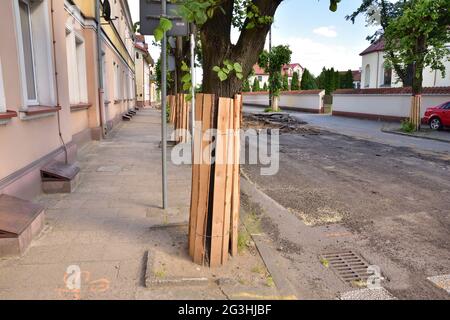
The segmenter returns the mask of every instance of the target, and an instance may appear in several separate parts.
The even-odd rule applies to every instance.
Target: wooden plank
[[[214,268],[221,265],[222,255],[223,227],[224,220],[225,198],[226,172],[226,164],[224,164],[226,155],[226,145],[225,132],[228,126],[228,114],[230,103],[230,99],[226,98],[219,98],[217,130],[216,145],[216,157],[214,177],[214,191],[212,221],[211,243],[210,262],[210,266]]]
[[[232,257],[238,255],[238,237],[239,227],[240,205],[240,125],[241,121],[242,101],[242,95],[236,95],[234,101],[233,125],[234,133],[233,137],[234,147],[233,175],[232,200],[230,235],[230,243]]]
[[[189,253],[192,258],[194,258],[195,244],[194,246],[196,230],[199,201],[200,179],[200,161],[199,163],[201,152],[201,127],[199,127],[198,131],[195,135],[193,151],[192,158],[192,176],[191,193],[191,197],[189,225]],[[203,101],[202,97],[200,97],[196,107],[195,119],[199,124],[202,118],[203,110]]]
[[[234,113],[234,100],[229,99],[227,107],[228,111],[227,128],[226,135],[224,136],[226,148],[225,154],[226,166],[225,201],[223,230],[222,251],[222,264],[224,264],[228,261],[230,240],[230,224],[231,218],[233,182],[233,172],[234,150],[234,140],[232,136],[233,131]]]
[[[211,167],[211,154],[206,151],[210,144],[210,138],[206,136],[206,132],[213,127],[214,103],[215,95],[197,95],[197,101],[203,100],[202,105],[203,103],[201,130],[201,157],[199,179],[200,190],[199,188],[196,233],[194,247],[194,262],[200,264],[204,264],[205,260],[206,246],[207,220],[208,218],[209,206]]]

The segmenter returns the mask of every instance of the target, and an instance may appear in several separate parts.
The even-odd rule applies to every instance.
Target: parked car
[[[441,130],[445,126],[450,126],[450,101],[448,101],[438,106],[427,108],[424,116],[421,122],[429,125],[432,130]]]

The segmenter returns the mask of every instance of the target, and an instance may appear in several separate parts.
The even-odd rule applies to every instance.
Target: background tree
[[[287,75],[283,75],[282,80],[282,91],[289,91],[289,82],[288,77]]]
[[[251,90],[250,85],[248,77],[247,80],[246,78],[243,84],[243,88],[242,91],[245,92],[250,92]]]
[[[354,79],[353,78],[353,74],[351,70],[349,70],[342,75],[340,77],[340,84],[339,88],[344,89],[350,89],[354,88],[354,84],[353,83]]]
[[[261,53],[258,63],[260,67],[269,72],[269,86],[272,92],[272,108],[275,112],[279,110],[278,104],[280,92],[283,88],[283,79],[281,75],[282,67],[286,64],[290,63],[292,52],[288,46],[278,45],[280,46],[273,47],[271,52],[266,51],[266,50]]]
[[[302,76],[301,85],[301,90],[311,90],[318,89],[318,87],[316,81],[314,77],[309,71],[308,69],[305,69]]]
[[[263,90],[261,91],[267,92],[268,90],[267,82],[265,82],[263,88]]]
[[[300,85],[299,76],[298,72],[294,72],[293,75],[291,83],[291,90],[293,91],[298,90],[300,89]]]
[[[255,77],[252,88],[252,92],[256,92],[260,91],[260,80],[259,82],[258,78]]]
[[[322,73],[318,76],[317,80],[318,86],[320,89],[324,89],[326,93],[326,95],[331,95],[335,90],[339,88],[340,77],[339,76],[339,72],[334,70],[334,68],[329,69],[323,68]]]
[[[386,41],[386,48],[393,54],[386,57],[391,66],[396,64],[405,65],[414,65],[413,74],[412,89],[413,99],[413,103],[416,107],[412,109],[411,119],[417,130],[420,125],[420,116],[421,98],[423,82],[423,72],[425,67],[429,67],[433,70],[437,70],[441,71],[443,77],[445,77],[445,67],[443,63],[443,58],[448,56],[450,52],[446,45],[450,40],[450,16],[449,12],[450,4],[450,0],[414,0],[405,5],[402,15],[390,22],[386,29],[385,39]]]
[[[383,39],[387,28],[390,22],[401,16],[406,6],[417,0],[401,0],[393,2],[389,0],[363,0],[359,8],[350,15],[346,16],[346,20],[350,20],[354,23],[359,14],[364,16],[368,25],[379,27],[373,34],[368,36],[367,39],[372,43],[379,41],[384,41]],[[413,64],[403,64],[392,61],[392,67],[397,75],[400,79],[405,87],[411,86],[412,82]],[[388,48],[385,48],[385,53],[387,58],[394,58],[394,51]]]

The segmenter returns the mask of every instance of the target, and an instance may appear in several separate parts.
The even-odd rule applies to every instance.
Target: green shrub
[[[401,131],[408,133],[414,132],[415,131],[415,127],[413,123],[408,119],[401,121]]]

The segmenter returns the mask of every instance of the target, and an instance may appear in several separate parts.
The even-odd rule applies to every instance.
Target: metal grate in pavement
[[[343,250],[345,251],[328,252],[321,254],[320,258],[322,263],[336,272],[339,277],[345,282],[349,284],[354,286],[359,283],[365,285],[368,279],[372,274],[372,273],[368,271],[369,264],[365,261],[357,254],[350,250]]]

